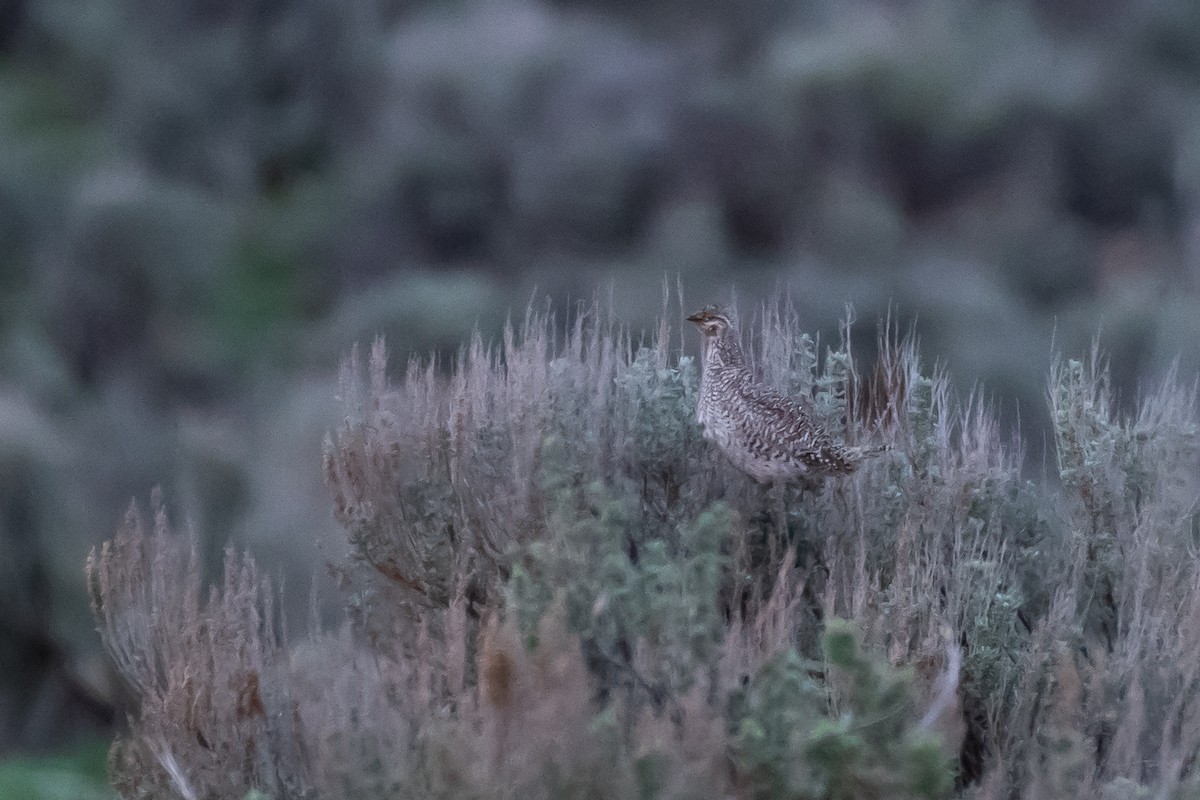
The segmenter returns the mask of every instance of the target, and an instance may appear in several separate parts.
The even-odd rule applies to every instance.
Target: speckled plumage
[[[747,365],[736,333],[727,315],[715,307],[708,307],[686,318],[698,326],[704,337],[704,355],[697,413],[698,420],[704,427],[704,435],[718,446],[737,467],[761,482],[853,472],[863,458],[879,450],[848,447],[836,443],[801,403],[754,379]]]

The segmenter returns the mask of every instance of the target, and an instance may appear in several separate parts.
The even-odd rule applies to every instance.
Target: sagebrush
[[[291,643],[283,637],[276,592],[248,556],[229,550],[221,586],[201,588],[190,538],[173,533],[157,498],[152,525],[134,508],[116,537],[88,559],[88,576],[103,639],[140,700],[129,730],[113,747],[113,780],[125,797],[444,797],[831,798],[1186,797],[1200,791],[1192,766],[1200,746],[1200,516],[1200,443],[1195,394],[1173,375],[1120,412],[1100,353],[1048,365],[1056,472],[1032,481],[1019,438],[1006,436],[982,393],[958,399],[943,370],[923,368],[915,341],[884,320],[872,369],[861,371],[849,347],[850,320],[832,347],[804,333],[793,306],[783,301],[750,314],[746,346],[763,378],[804,399],[838,436],[892,445],[853,475],[804,486],[760,486],[732,468],[702,437],[694,420],[698,364],[682,350],[681,312],[665,308],[658,330],[635,336],[599,303],[575,308],[569,324],[533,307],[494,344],[475,337],[446,365],[414,357],[394,380],[383,341],[346,359],[339,386],[346,414],[325,440],[324,469],[350,549],[339,573],[349,608],[345,626]]]

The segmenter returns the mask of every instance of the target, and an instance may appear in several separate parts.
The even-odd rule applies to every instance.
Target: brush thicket
[[[173,534],[157,500],[153,526],[133,511],[115,538],[89,559],[88,573],[103,638],[141,703],[113,754],[114,779],[124,796],[241,797],[254,788],[276,797],[1176,797],[1198,790],[1190,769],[1200,745],[1200,570],[1196,556],[1200,453],[1194,392],[1170,379],[1120,414],[1100,357],[1055,363],[1048,378],[1059,479],[1046,484],[1022,476],[1023,447],[1005,435],[984,396],[956,397],[944,372],[922,368],[914,340],[882,324],[876,365],[861,372],[849,348],[849,321],[829,349],[802,331],[795,309],[781,302],[755,313],[743,327],[755,368],[764,379],[808,400],[823,423],[847,441],[881,441],[892,448],[851,475],[806,486],[759,487],[712,450],[694,422],[698,373],[673,310],[652,335],[632,335],[599,305],[580,306],[567,324],[533,307],[494,344],[476,336],[445,366],[414,358],[392,379],[383,342],[346,359],[339,384],[346,414],[326,439],[323,465],[350,551],[341,568],[349,612],[345,630],[287,643],[279,633],[275,595],[248,556],[229,553],[221,586],[202,592],[187,536]]]

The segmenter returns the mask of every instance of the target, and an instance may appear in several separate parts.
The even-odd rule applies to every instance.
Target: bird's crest
[[[707,305],[685,318],[697,325],[705,335],[714,336],[726,329],[732,327],[730,315],[723,307],[716,305]]]

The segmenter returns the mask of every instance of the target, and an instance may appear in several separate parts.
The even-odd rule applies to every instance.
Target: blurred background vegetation
[[[128,500],[158,483],[218,551],[231,536],[274,565],[302,606],[311,573],[339,544],[319,466],[320,436],[336,417],[333,373],[351,343],[383,332],[393,352],[453,351],[475,327],[494,335],[510,310],[544,294],[566,315],[572,300],[604,292],[634,329],[654,319],[665,277],[698,304],[736,292],[744,306],[778,288],[793,296],[814,330],[829,330],[848,301],[869,321],[894,304],[903,320],[917,320],[924,349],[967,385],[977,381],[1036,439],[1047,416],[1044,385],[1054,347],[1078,353],[1099,330],[1127,398],[1179,356],[1189,377],[1200,358],[1200,7],[1189,0],[805,0],[688,1],[558,0],[0,0],[0,547],[0,753],[43,753],[106,731],[120,716],[120,688],[106,668],[87,608],[80,566],[89,547],[113,531]],[[22,780],[25,761],[10,761],[0,780]]]

